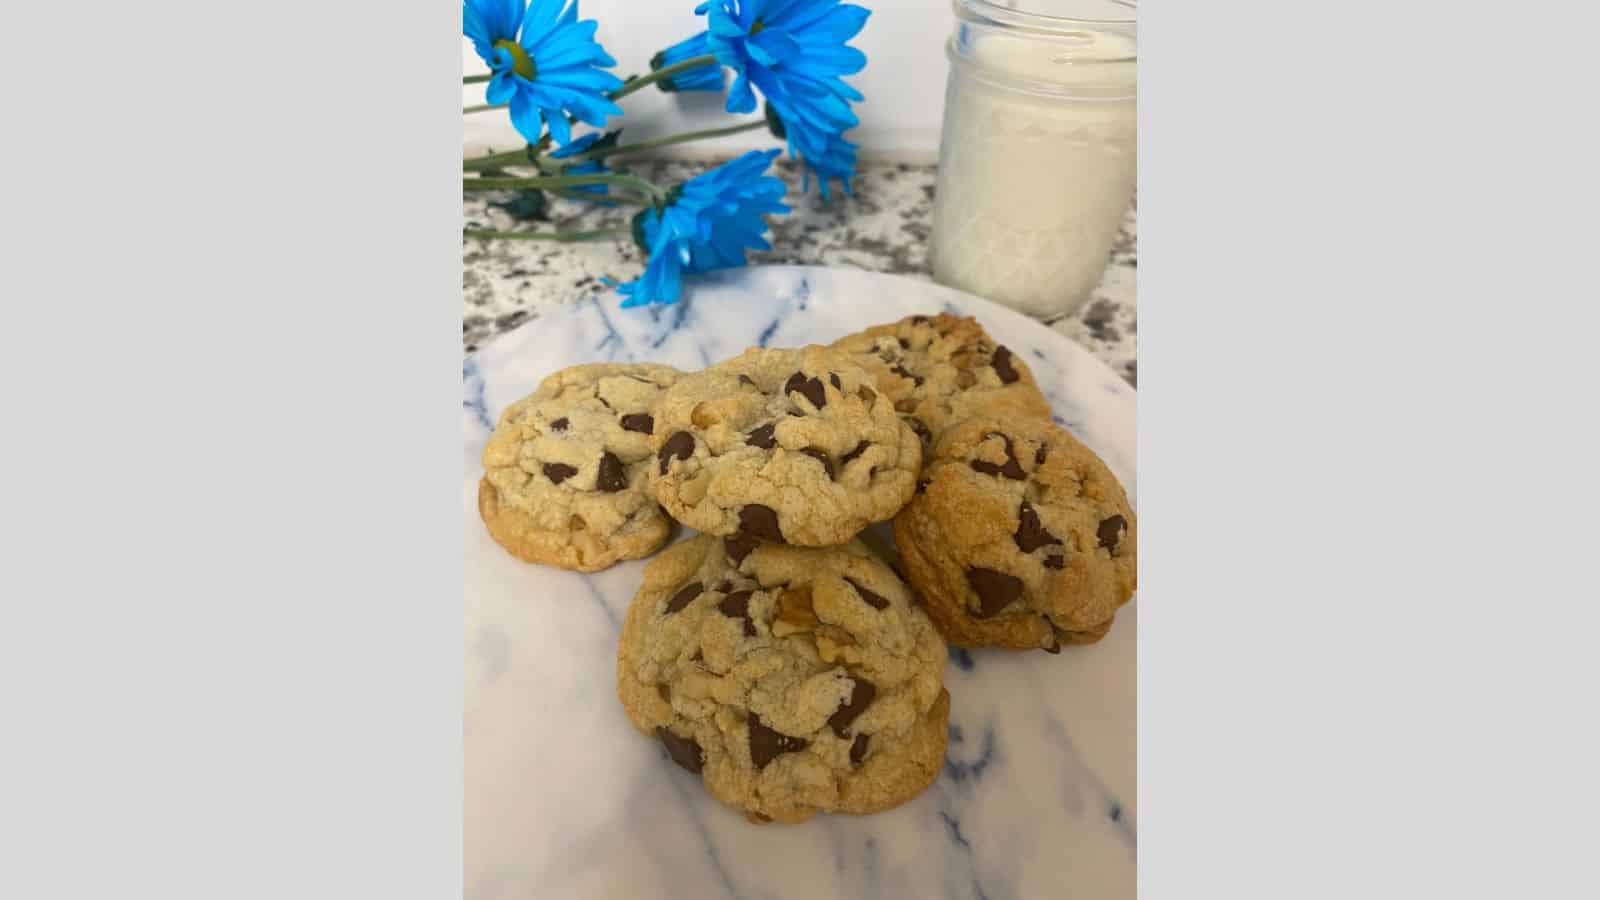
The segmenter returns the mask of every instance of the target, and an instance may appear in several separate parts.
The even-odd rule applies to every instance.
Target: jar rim
[[[1128,14],[1126,18],[1089,18],[1049,15],[999,5],[991,0],[954,0],[958,15],[963,11],[986,21],[1037,31],[1050,32],[1073,30],[1087,26],[1127,26],[1136,24],[1137,4],[1131,0],[1100,0],[1101,3],[1126,9]]]

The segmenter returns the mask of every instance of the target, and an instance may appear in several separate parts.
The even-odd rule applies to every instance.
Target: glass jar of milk
[[[1109,252],[1134,193],[1136,176],[1136,32],[1134,4],[1113,0],[954,0],[957,23],[946,50],[950,62],[937,181],[930,255],[934,279],[1036,316],[1054,317],[1075,312],[1087,300],[1107,265]]]

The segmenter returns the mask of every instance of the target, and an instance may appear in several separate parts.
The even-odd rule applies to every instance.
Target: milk
[[[936,280],[1040,317],[1056,317],[1076,311],[1088,298],[1107,264],[1109,251],[1134,192],[1136,172],[1135,42],[1127,35],[1085,29],[1048,35],[961,23],[950,44],[951,72],[948,82],[930,255]]]

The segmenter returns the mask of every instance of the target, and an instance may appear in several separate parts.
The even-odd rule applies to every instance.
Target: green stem
[[[463,77],[463,85],[487,82],[493,77],[492,73]]]
[[[653,202],[663,199],[664,193],[653,184],[633,175],[609,173],[596,174],[534,177],[528,178],[504,177],[463,179],[463,187],[465,191],[509,190],[531,188],[557,188],[596,184],[616,185],[642,193]]]
[[[507,151],[464,160],[463,165],[464,171],[473,171],[496,168],[509,165],[531,166],[527,153],[527,148],[517,150]]]
[[[687,59],[645,75],[630,79],[619,88],[609,93],[608,97],[613,100],[617,100],[639,90],[648,85],[683,71],[701,66],[718,64],[714,54],[706,54]]]
[[[490,230],[464,230],[464,236],[468,238],[526,240],[544,240],[562,242],[574,242],[626,236],[631,233],[631,228],[613,228],[587,231],[569,232],[500,231]]]
[[[489,110],[507,108],[508,104],[483,104],[464,108],[464,114],[467,114]]]
[[[765,119],[722,128],[694,131],[595,150],[564,159],[550,161],[560,167],[578,164],[587,161],[617,155],[631,154],[661,147],[735,134],[768,127]]]

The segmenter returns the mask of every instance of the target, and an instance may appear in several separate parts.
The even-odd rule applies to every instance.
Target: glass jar
[[[1043,318],[1076,312],[1087,300],[1107,265],[1109,252],[1134,193],[1136,178],[1136,6],[1121,0],[953,0],[957,23],[946,50],[950,65],[943,122],[930,252],[933,275],[938,281]]]

